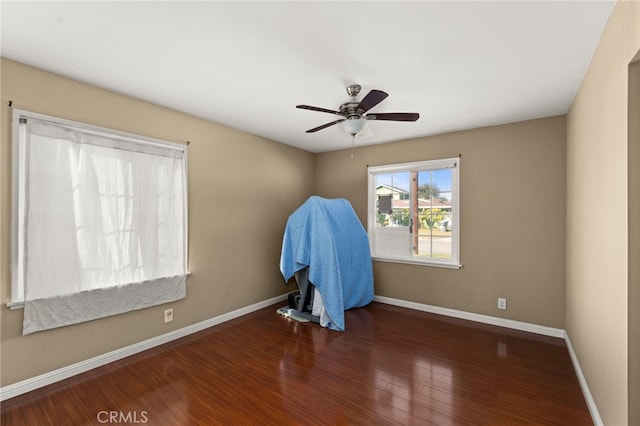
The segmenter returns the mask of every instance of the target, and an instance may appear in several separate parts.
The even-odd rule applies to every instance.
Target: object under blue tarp
[[[349,202],[344,199],[328,199],[316,196],[312,196],[293,213],[289,217],[284,234],[280,265],[281,274],[288,281],[296,272],[309,267],[309,280],[319,292],[330,320],[327,325],[330,329],[345,331],[344,310],[365,306],[373,300],[373,275],[371,258],[367,234]]]

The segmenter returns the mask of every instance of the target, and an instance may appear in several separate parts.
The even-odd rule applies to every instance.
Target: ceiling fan
[[[407,121],[412,122],[419,119],[419,113],[372,113],[366,114],[370,109],[377,105],[389,95],[385,92],[380,90],[372,89],[359,103],[356,99],[361,90],[361,85],[353,84],[346,87],[348,95],[351,96],[351,101],[341,104],[338,110],[333,110],[307,105],[297,105],[296,108],[322,112],[338,115],[342,118],[308,130],[305,133],[313,133],[339,123],[341,123],[345,132],[353,137],[360,134],[366,127],[369,121],[375,120],[398,121]]]

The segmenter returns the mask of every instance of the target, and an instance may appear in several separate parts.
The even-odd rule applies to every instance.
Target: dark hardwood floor
[[[346,333],[331,331],[312,323],[300,323],[278,316],[275,311],[280,305],[267,308],[187,337],[3,402],[1,418],[2,425],[47,425],[138,424],[160,425],[317,424],[524,425],[593,425],[563,340],[445,317],[373,302],[368,307],[346,311]]]

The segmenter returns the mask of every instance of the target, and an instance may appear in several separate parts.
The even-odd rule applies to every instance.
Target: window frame
[[[20,109],[12,107],[11,128],[11,175],[12,179],[11,188],[11,247],[10,252],[11,288],[10,297],[6,304],[9,309],[23,309],[25,297],[24,279],[21,275],[22,269],[19,265],[20,260],[24,257],[18,253],[22,248],[20,227],[25,225],[22,222],[24,215],[20,208],[24,204],[20,201],[25,192],[25,181],[24,170],[26,162],[25,144],[20,142],[26,137],[26,128],[20,124],[22,120],[31,118],[52,123],[58,125],[75,128],[98,135],[152,145],[184,147],[184,176],[183,183],[184,205],[184,261],[185,273],[189,276],[188,265],[188,235],[188,156],[185,144],[177,143],[112,129]]]
[[[462,268],[460,257],[460,236],[461,232],[460,221],[460,156],[456,157],[376,166],[368,166],[367,228],[372,259],[378,261],[440,267],[458,269]],[[453,224],[452,245],[452,258],[446,260],[435,258],[419,258],[410,254],[406,256],[399,255],[395,256],[383,255],[376,253],[375,238],[377,213],[376,175],[388,173],[407,172],[419,172],[443,169],[452,169],[451,195],[452,211],[451,219]]]

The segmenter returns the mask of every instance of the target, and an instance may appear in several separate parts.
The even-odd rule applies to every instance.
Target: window
[[[460,158],[447,159],[369,167],[368,229],[372,258],[379,260],[414,263],[456,268],[460,268],[459,251],[459,180]]]
[[[186,296],[186,210],[187,206],[186,175],[186,146],[127,134],[18,110],[13,110],[13,174],[12,305],[24,304],[24,334],[112,315],[176,300]]]

